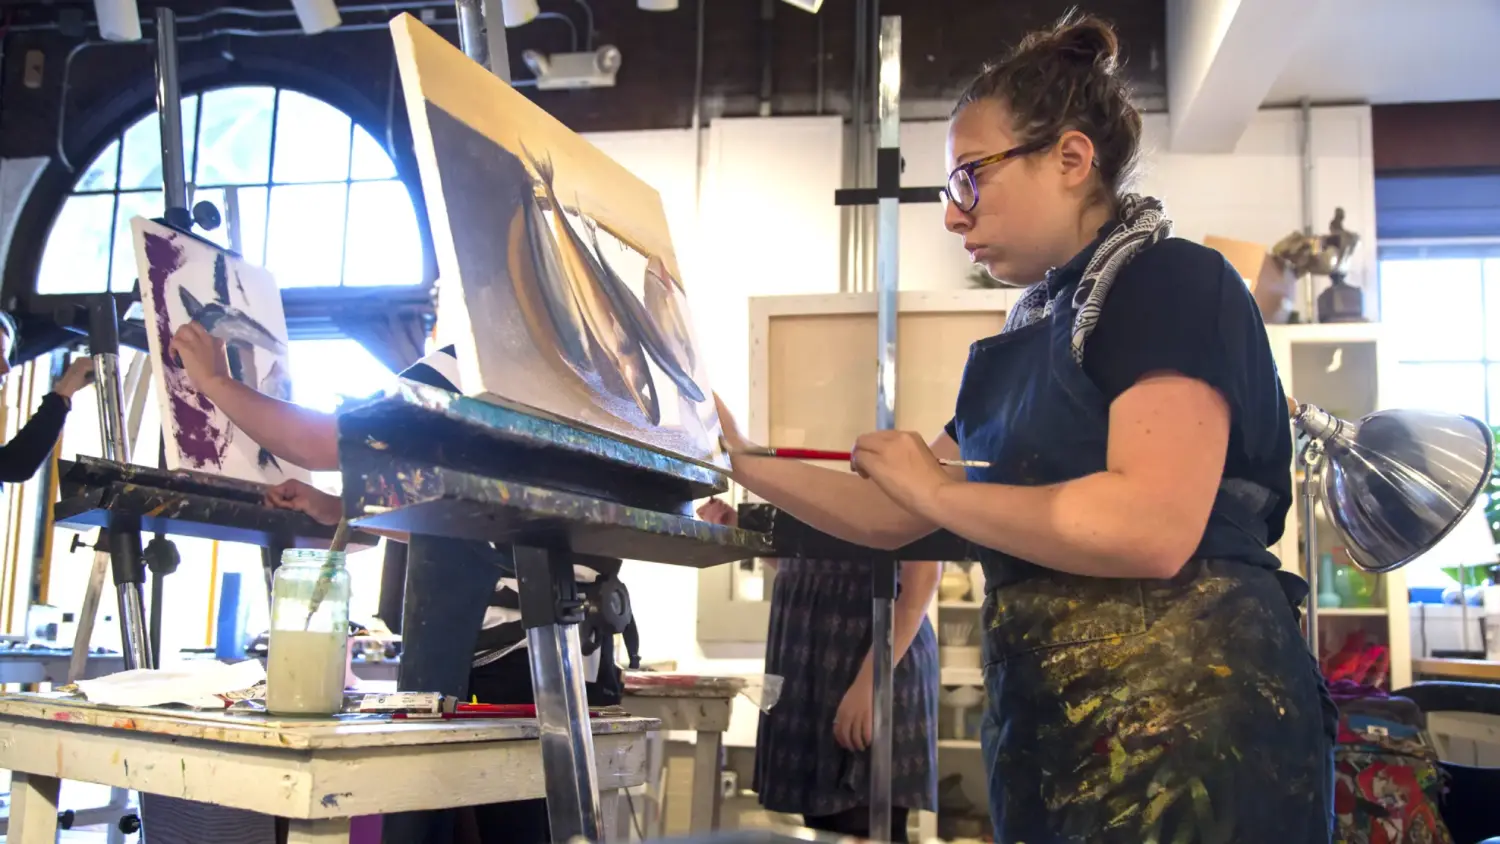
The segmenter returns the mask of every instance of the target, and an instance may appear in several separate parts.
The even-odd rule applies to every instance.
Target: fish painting
[[[634,446],[706,467],[728,470],[705,356],[697,349],[662,197],[655,188],[492,74],[472,62],[444,38],[408,15],[398,15],[390,22],[395,53],[443,295],[437,306],[438,342],[453,346],[464,395],[611,437]]]
[[[555,174],[549,158],[533,158],[527,153],[531,164],[539,176],[553,210],[553,218],[562,264],[597,350],[613,365],[613,371],[606,373],[606,385],[623,389],[623,397],[632,399],[653,425],[660,422],[660,404],[640,339],[625,317],[620,314],[608,295],[602,269],[587,245],[575,230],[555,192],[553,181]]]
[[[281,462],[237,427],[212,401],[200,393],[170,350],[172,338],[183,325],[196,321],[224,345],[230,375],[236,380],[281,399],[290,398],[285,320],[279,290],[269,272],[204,241],[153,220],[136,217],[131,222],[141,286],[141,306],[146,316],[155,392],[161,405],[166,469],[201,472],[250,482],[273,484],[290,479],[311,480],[306,470]]]

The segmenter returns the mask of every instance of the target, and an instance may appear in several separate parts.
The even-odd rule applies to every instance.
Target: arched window
[[[192,203],[208,199],[219,208],[226,222],[214,231],[197,233],[222,245],[231,246],[231,217],[235,217],[240,250],[249,260],[266,265],[282,288],[409,285],[422,282],[422,243],[411,199],[384,147],[345,113],[321,100],[293,90],[262,86],[235,86],[183,97],[184,161]],[[163,212],[159,121],[153,111],[131,125],[83,169],[51,228],[40,266],[36,292],[50,294],[130,291],[137,277],[129,220],[134,216],[159,217]]]

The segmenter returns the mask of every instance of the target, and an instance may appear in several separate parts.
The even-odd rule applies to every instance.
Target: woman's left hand
[[[833,725],[834,737],[838,744],[848,750],[856,752],[864,751],[872,743],[873,725],[873,704],[872,679],[869,672],[862,670],[848,689],[839,706]]]
[[[928,446],[918,434],[908,431],[883,430],[864,434],[856,440],[852,455],[852,467],[860,475],[876,483],[887,496],[915,515],[925,515],[925,506],[939,488],[953,481]]]

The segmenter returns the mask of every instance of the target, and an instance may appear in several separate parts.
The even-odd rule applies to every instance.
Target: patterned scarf
[[[1103,302],[1120,270],[1139,250],[1171,236],[1172,223],[1166,216],[1162,203],[1155,198],[1128,193],[1120,201],[1120,221],[1106,237],[1090,259],[1072,298],[1072,305],[1077,311],[1071,333],[1071,349],[1074,360],[1082,364],[1085,343],[1097,323]],[[1044,281],[1028,287],[1009,314],[1002,333],[1016,330],[1051,317],[1061,297],[1049,297],[1048,282]]]

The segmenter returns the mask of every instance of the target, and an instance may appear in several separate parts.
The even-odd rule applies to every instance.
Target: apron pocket
[[[1137,580],[1092,578],[1050,573],[1004,586],[988,593],[983,607],[981,639],[985,664],[1000,663],[1012,657],[1042,649],[1144,634],[1148,625],[1142,584]]]

